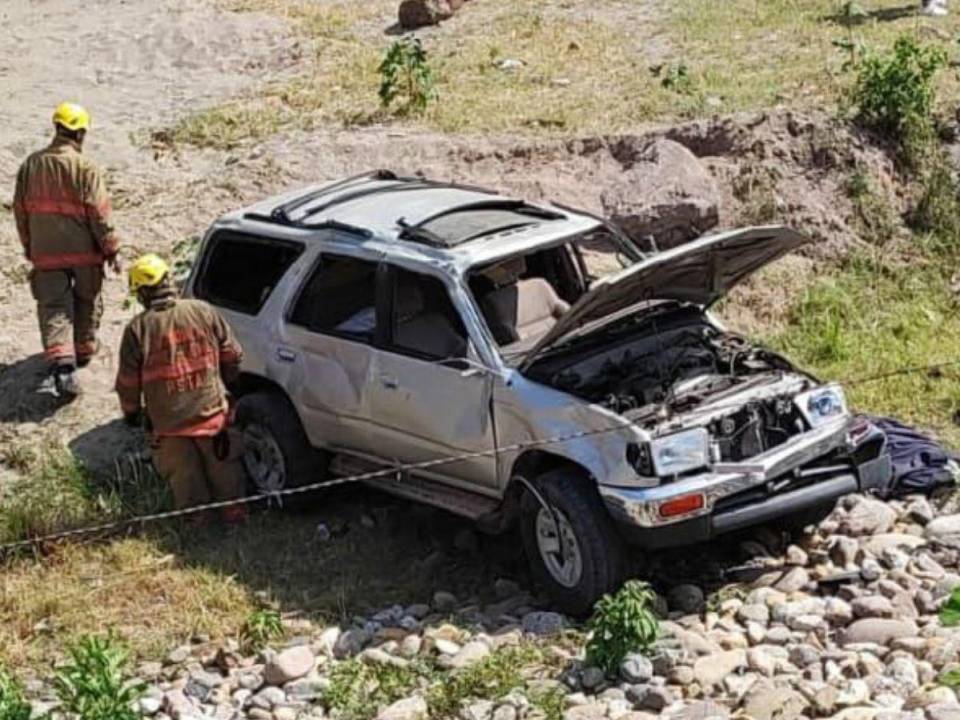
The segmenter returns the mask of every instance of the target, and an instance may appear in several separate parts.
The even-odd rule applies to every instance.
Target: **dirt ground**
[[[78,15],[69,0],[6,3],[0,11],[0,89],[7,100],[0,108],[0,200],[0,450],[48,438],[66,444],[94,470],[110,469],[118,452],[135,441],[120,423],[112,387],[119,334],[134,310],[126,304],[123,278],[109,277],[102,337],[105,352],[80,374],[86,396],[65,408],[35,391],[44,370],[32,302],[10,212],[15,173],[24,156],[47,141],[51,108],[61,99],[75,99],[90,107],[94,118],[87,151],[107,169],[127,261],[145,249],[167,252],[177,240],[200,234],[219,213],[285,189],[378,167],[494,186],[538,200],[555,199],[588,206],[591,194],[629,167],[631,151],[651,137],[665,135],[691,148],[717,178],[722,197],[721,225],[764,220],[753,206],[772,203],[778,216],[811,233],[818,243],[807,259],[793,260],[773,299],[749,286],[734,313],[747,327],[768,322],[813,264],[857,242],[852,208],[838,197],[845,171],[862,163],[883,177],[890,172],[883,155],[830,120],[781,113],[693,123],[675,128],[641,128],[627,136],[562,141],[440,135],[390,126],[288,133],[228,151],[153,147],[150,131],[167,126],[186,113],[296,72],[300,41],[286,21],[260,13],[219,11],[211,0],[91,0]],[[638,21],[654,2],[604,5],[608,22]],[[562,3],[551,11],[587,12]]]

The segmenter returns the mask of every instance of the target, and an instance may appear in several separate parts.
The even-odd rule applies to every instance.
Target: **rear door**
[[[377,314],[376,282],[379,264],[375,259],[326,252],[321,254],[309,273],[285,320],[282,330],[282,346],[277,349],[278,361],[290,366],[285,385],[298,410],[308,437],[315,446],[369,453],[371,445],[369,391],[375,379],[374,367],[375,355],[374,344],[378,342],[381,332]]]
[[[230,230],[215,230],[205,244],[203,254],[189,290],[193,296],[211,303],[221,312],[236,334],[244,350],[244,367],[259,373],[268,365],[275,340],[273,324],[262,322],[261,316],[271,317],[270,310],[264,312],[269,303],[282,302],[285,292],[277,287],[290,281],[284,279],[287,272],[305,250],[304,244],[293,241],[262,237]]]
[[[481,368],[473,356],[470,338],[446,280],[439,275],[425,274],[385,263],[381,281],[383,288],[383,315],[386,320],[370,386],[370,415],[374,446],[378,455],[398,463],[417,463],[474,453],[483,455],[439,466],[422,474],[443,479],[474,491],[493,491],[498,486],[491,407],[493,376]]]

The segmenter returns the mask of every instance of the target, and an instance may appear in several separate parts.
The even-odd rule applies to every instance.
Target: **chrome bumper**
[[[860,489],[856,468],[848,464],[834,468],[803,468],[814,461],[838,449],[852,453],[882,433],[871,425],[855,439],[849,433],[857,421],[847,415],[819,428],[794,437],[780,445],[743,463],[717,463],[708,472],[686,477],[651,488],[631,488],[600,485],[598,489],[611,515],[618,524],[646,529],[663,528],[714,514],[718,501],[765,485],[771,498],[798,481],[811,484],[813,478],[822,477],[813,487],[823,485],[822,491],[836,488],[836,496]],[[692,495],[703,495],[702,507],[681,515],[662,517],[661,508],[665,503]],[[750,507],[738,508],[738,527],[748,525],[744,518]],[[808,505],[814,501],[825,502],[821,494],[802,494]],[[825,481],[841,477],[853,478],[853,486],[846,482],[827,485]],[[758,512],[757,524],[769,519],[769,512]],[[785,515],[791,509],[781,502],[773,504]],[[883,467],[870,469],[873,474],[882,475],[885,471]],[[796,495],[799,501],[801,494],[790,492],[783,495]],[[717,532],[723,531],[722,523],[718,523]]]

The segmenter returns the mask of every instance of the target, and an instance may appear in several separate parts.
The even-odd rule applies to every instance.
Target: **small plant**
[[[377,710],[407,696],[417,684],[419,677],[418,668],[414,666],[404,667],[378,664],[370,665],[356,658],[335,665],[330,675],[330,684],[323,695],[323,704],[331,716],[343,720],[365,720],[376,715]]]
[[[127,676],[128,666],[128,655],[113,636],[104,637],[86,636],[68,648],[70,662],[55,675],[54,688],[64,710],[79,720],[137,720],[141,716],[132,706],[142,696],[146,688],[142,683],[130,682]]]
[[[239,640],[242,647],[246,653],[254,653],[263,649],[269,642],[282,636],[283,628],[280,614],[276,611],[268,608],[263,608],[253,612],[248,618],[241,629]]]
[[[960,625],[960,586],[956,586],[952,591],[950,595],[939,611],[939,619],[942,626],[947,627],[952,627]]]
[[[177,287],[181,288],[188,279],[196,260],[200,245],[201,239],[199,235],[192,235],[176,242],[172,249],[172,260],[171,275]]]
[[[390,108],[398,99],[403,101],[401,112],[406,113],[410,112],[423,113],[436,96],[434,85],[433,73],[428,63],[427,54],[418,38],[407,37],[393,43],[387,51],[378,69],[381,79],[379,95],[383,108]]]
[[[478,662],[436,683],[427,698],[431,716],[440,718],[457,717],[466,702],[477,699],[496,700],[524,686],[523,668],[541,661],[541,654],[536,647],[528,645],[506,648],[492,653]]]
[[[951,254],[956,252],[960,244],[960,189],[946,158],[941,155],[930,161],[922,177],[920,197],[909,221],[914,228],[931,234],[930,242],[932,250],[939,254]]]
[[[856,109],[856,117],[863,124],[888,136],[901,146],[905,160],[912,167],[916,167],[934,136],[932,115],[936,94],[934,79],[937,73],[947,62],[946,53],[939,48],[921,45],[910,36],[902,36],[897,39],[891,52],[886,54],[867,53],[857,66],[857,76],[847,98]]]
[[[661,87],[680,94],[690,94],[693,90],[693,80],[689,73],[688,66],[683,62],[675,64],[658,65],[651,69],[652,74],[660,79]]]
[[[0,667],[0,720],[30,720],[32,713],[31,707],[24,697],[22,688],[15,678]]]
[[[615,595],[606,595],[597,602],[594,613],[587,626],[593,633],[586,647],[586,662],[611,674],[616,672],[624,659],[631,652],[647,652],[656,641],[659,629],[658,621],[652,607],[656,595],[649,585],[640,581],[630,580]]]
[[[937,679],[938,683],[944,686],[954,689],[960,689],[960,668],[953,668],[955,669],[948,670],[942,673]]]

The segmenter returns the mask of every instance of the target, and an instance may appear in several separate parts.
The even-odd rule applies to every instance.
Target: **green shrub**
[[[952,627],[960,625],[960,586],[953,589],[949,597],[940,608],[939,613],[939,619],[941,624],[945,627]]]
[[[130,682],[128,676],[128,654],[111,634],[106,637],[87,636],[68,647],[70,661],[54,677],[54,688],[64,710],[78,720],[137,720],[142,716],[132,706],[143,694],[146,688],[142,683]]]
[[[280,614],[273,609],[263,608],[253,612],[248,618],[241,629],[239,638],[240,644],[246,653],[254,653],[263,649],[268,642],[283,635],[283,628]]]
[[[402,101],[401,113],[411,112],[422,113],[436,96],[433,74],[428,62],[427,54],[418,38],[407,37],[392,43],[378,69],[381,79],[379,95],[383,107],[388,108],[396,101]]]
[[[647,652],[657,639],[659,628],[658,621],[652,607],[656,595],[648,584],[631,579],[615,595],[606,595],[597,602],[594,613],[588,624],[588,629],[593,632],[586,649],[586,660],[588,664],[598,667],[609,673],[615,673],[628,653],[639,651]]]
[[[0,667],[0,720],[30,720],[32,713],[31,707],[24,697],[22,688],[15,678]]]
[[[919,165],[934,136],[932,115],[936,97],[934,78],[947,61],[946,53],[939,48],[921,45],[910,36],[902,36],[897,39],[891,52],[883,54],[868,51],[856,66],[857,75],[848,98],[856,110],[856,117],[863,124],[889,137],[900,145],[904,160],[914,168]]]
[[[532,646],[506,647],[494,652],[481,660],[441,680],[433,685],[427,698],[431,716],[440,718],[457,717],[465,702],[477,699],[498,700],[513,691],[524,687],[525,682],[523,672],[524,668],[539,661],[541,657],[539,650]],[[544,696],[540,700],[549,705],[552,699]]]
[[[330,673],[330,685],[324,692],[322,701],[329,714],[339,720],[363,720],[374,717],[379,709],[408,696],[419,680],[418,668],[366,663],[355,658],[336,665]]]
[[[910,219],[912,226],[916,229],[930,234],[928,245],[933,252],[940,255],[955,253],[960,245],[960,199],[958,199],[958,187],[948,160],[940,154],[929,162],[922,176],[920,196]]]

